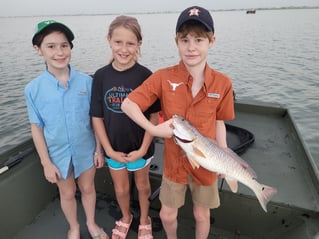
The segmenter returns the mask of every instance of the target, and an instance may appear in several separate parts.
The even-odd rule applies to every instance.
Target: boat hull
[[[269,105],[258,102],[242,102],[235,103],[236,119],[229,123],[234,126],[243,128],[253,133],[254,140],[238,151],[243,159],[247,161],[256,172],[260,181],[277,188],[278,192],[268,205],[268,214],[263,211],[252,191],[243,185],[239,185],[238,193],[232,193],[223,180],[219,181],[221,205],[218,209],[211,210],[211,230],[209,238],[271,238],[292,239],[307,238],[312,239],[319,230],[319,188],[318,171],[308,151],[288,110],[277,105]],[[0,188],[1,192],[0,205],[1,216],[0,221],[1,238],[29,239],[44,238],[63,238],[67,230],[67,224],[60,209],[58,193],[56,186],[49,183],[44,179],[43,172],[37,155],[34,150],[18,164],[6,172],[0,175]],[[106,167],[97,170],[95,179],[97,194],[96,217],[98,223],[110,234],[116,220],[120,218],[120,211],[116,202],[111,177]],[[180,238],[194,238],[194,223],[191,198],[187,191],[186,203],[181,209],[178,217],[179,223],[178,233]],[[152,192],[156,191],[160,186],[163,170],[163,139],[156,139],[156,151],[151,167],[150,175]],[[150,215],[153,223],[154,238],[166,238],[159,217],[159,211],[161,206],[156,193],[151,202]],[[131,177],[131,206],[134,219],[128,238],[136,238],[139,212],[137,194],[132,175]],[[4,162],[9,156],[34,146],[30,140],[1,155],[0,163]],[[227,135],[229,146],[233,148],[241,144],[242,138],[247,136],[238,134],[233,130],[228,130]],[[90,238],[85,225],[85,219],[78,191],[77,196],[79,200],[78,208],[81,227],[81,238]]]

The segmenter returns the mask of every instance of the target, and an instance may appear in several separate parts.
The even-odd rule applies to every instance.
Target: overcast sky
[[[199,5],[207,8],[211,10],[232,9],[259,8],[297,6],[319,6],[319,0],[196,0],[198,1],[192,0],[0,0],[0,16],[24,16],[59,15],[84,14],[107,14],[112,13],[116,14],[127,13],[137,13],[160,11],[180,11],[192,5]]]

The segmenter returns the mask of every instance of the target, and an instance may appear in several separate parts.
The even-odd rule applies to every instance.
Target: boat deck
[[[223,181],[219,182],[220,188],[221,206],[217,209],[211,211],[211,230],[209,238],[228,239],[240,238],[245,239],[264,238],[285,239],[314,238],[319,231],[319,190],[318,169],[313,167],[313,161],[304,145],[288,111],[284,108],[258,104],[258,107],[243,102],[236,104],[236,120],[228,123],[248,130],[255,135],[254,143],[240,156],[250,164],[257,174],[259,182],[277,188],[278,192],[267,206],[268,212],[264,212],[252,191],[240,183],[238,193],[232,193]],[[44,181],[42,169],[37,154],[33,152],[22,160],[19,164],[0,176],[1,201],[0,206],[0,238],[29,239],[37,239],[66,238],[67,224],[60,209],[58,194],[55,186]],[[114,225],[114,221],[120,218],[120,212],[114,197],[112,181],[107,169],[98,169],[96,176],[96,186],[97,194],[96,217],[97,222],[109,235]],[[179,238],[194,238],[194,222],[191,209],[192,203],[188,195],[184,206],[179,212]],[[153,193],[160,186],[162,171],[162,161],[163,147],[162,140],[158,139],[156,145],[156,153],[151,168],[150,176]],[[159,218],[160,202],[156,196],[151,202],[150,214],[153,224],[154,238],[166,238]],[[139,214],[136,191],[133,186],[131,192],[132,197],[131,204],[134,217],[132,228],[129,233],[128,239],[137,237],[138,218]],[[85,226],[85,219],[80,200],[78,209],[82,239],[90,238]],[[1,164],[11,155],[32,146],[32,140],[19,147],[16,151],[9,151],[0,157]],[[229,146],[233,147],[239,143],[238,135],[227,132]]]
[[[255,142],[242,157],[247,161],[256,172],[258,177],[258,181],[264,184],[272,186],[278,189],[278,193],[273,197],[272,202],[293,207],[319,212],[319,187],[318,182],[319,178],[318,170],[315,165],[311,156],[305,149],[305,145],[301,138],[291,117],[285,109],[275,108],[271,109],[266,107],[253,108],[249,109],[248,105],[237,105],[239,113],[235,121],[231,122],[234,125],[247,129],[255,135]],[[240,192],[246,195],[253,195],[246,186],[241,185]]]

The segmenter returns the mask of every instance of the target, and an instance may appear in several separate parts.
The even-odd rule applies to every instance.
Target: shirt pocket
[[[45,126],[50,127],[50,126],[54,126],[59,124],[62,118],[64,118],[64,114],[63,110],[61,106],[61,103],[57,101],[58,102],[47,101],[49,102],[43,102],[39,107],[39,112]]]
[[[88,95],[84,94],[76,94],[72,100],[72,104],[74,105],[74,120],[83,123],[89,123],[90,121],[90,117],[89,113],[90,107],[90,102],[88,98]]]
[[[168,117],[170,117],[175,114],[179,115],[184,116],[189,106],[189,104],[188,106],[190,100],[188,98],[187,92],[183,90],[177,90],[175,91],[171,90],[167,90],[162,96],[161,102],[162,100],[163,109]]]
[[[196,121],[199,122],[199,127],[204,130],[210,128],[212,124],[215,124],[216,120],[216,113],[219,100],[214,98],[204,98],[206,99],[198,103],[196,111]]]

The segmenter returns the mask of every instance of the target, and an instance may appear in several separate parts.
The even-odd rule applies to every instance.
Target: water
[[[215,22],[216,34],[216,41],[210,52],[208,62],[214,68],[228,75],[232,78],[235,91],[238,99],[254,99],[269,102],[275,102],[289,108],[306,143],[313,157],[319,166],[319,78],[319,9],[301,9],[297,10],[275,10],[259,11],[255,14],[247,15],[244,11],[212,12]],[[97,16],[24,17],[10,18],[0,18],[0,116],[0,153],[29,138],[30,132],[23,93],[24,85],[43,71],[44,67],[42,59],[36,55],[31,45],[31,40],[36,22],[51,18],[66,23],[75,33],[74,47],[71,64],[77,69],[90,74],[108,62],[110,55],[110,50],[106,43],[106,33],[108,24],[115,16],[111,15]],[[140,61],[152,70],[178,63],[178,57],[174,39],[175,33],[175,25],[178,13],[152,14],[135,15],[138,19],[142,26],[143,34],[142,57]]]

